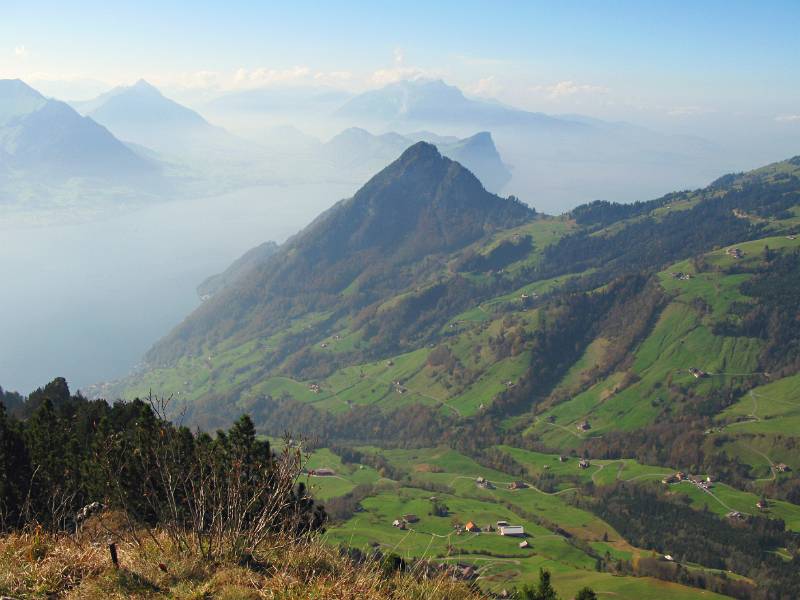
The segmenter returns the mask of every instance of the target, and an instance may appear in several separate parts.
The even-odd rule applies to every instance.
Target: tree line
[[[213,436],[170,423],[165,417],[166,401],[152,398],[109,404],[102,400],[91,401],[79,394],[72,395],[65,380],[59,377],[8,409],[0,402],[0,529],[9,530],[34,524],[53,530],[75,530],[80,524],[82,509],[97,503],[125,514],[132,532],[138,527],[158,527],[171,533],[177,543],[210,553],[240,551],[275,533],[299,535],[322,528],[327,515],[299,481],[303,459],[300,450],[287,444],[276,453],[267,441],[258,437],[251,419],[244,415],[227,430],[218,430]]]

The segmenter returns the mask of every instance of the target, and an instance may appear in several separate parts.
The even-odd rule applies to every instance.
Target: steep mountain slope
[[[497,591],[534,578],[542,564],[568,576],[567,594],[584,584],[621,599],[734,597],[747,599],[796,594],[800,535],[800,438],[800,345],[800,157],[720,179],[705,188],[630,205],[595,202],[557,218],[531,214],[429,251],[429,227],[390,227],[403,218],[382,205],[398,189],[435,207],[439,197],[404,180],[417,169],[401,168],[405,162],[452,165],[425,144],[411,149],[354,197],[322,217],[311,227],[219,295],[214,318],[229,320],[206,330],[196,314],[183,326],[200,339],[189,349],[174,338],[152,352],[164,361],[125,383],[128,397],[154,390],[175,395],[190,420],[212,429],[247,410],[265,433],[298,432],[312,436],[316,445],[309,469],[333,469],[336,477],[309,476],[308,486],[331,510],[330,542],[369,548],[385,543],[409,556],[441,555],[477,568],[481,588]],[[526,544],[491,533],[499,520],[524,526]],[[415,219],[431,211],[410,201]],[[245,292],[253,309],[239,311]],[[471,204],[470,215],[487,218]]]
[[[488,191],[498,192],[510,179],[511,175],[501,158],[489,132],[481,132],[468,138],[445,137],[426,132],[404,135],[393,132],[378,135],[374,135],[363,129],[354,127],[345,130],[330,140],[321,148],[322,154],[338,168],[357,173],[371,173],[385,165],[415,142],[424,141],[435,145],[442,154],[461,164],[475,174]]]
[[[682,371],[681,381],[694,381],[685,369],[722,370],[702,359],[707,353],[737,372],[754,373],[786,368],[764,354],[764,341],[723,333],[719,324],[734,320],[742,305],[726,300],[713,309],[715,318],[708,322],[713,297],[673,297],[676,280],[669,273],[700,268],[673,264],[686,259],[713,265],[731,244],[768,245],[783,254],[799,242],[785,236],[800,228],[800,160],[794,159],[746,174],[724,177],[706,188],[633,205],[590,204],[560,218],[534,217],[521,207],[485,193],[467,172],[421,143],[372,180],[355,197],[336,206],[277,252],[201,308],[147,355],[153,369],[129,388],[131,394],[153,387],[181,392],[188,400],[214,400],[205,413],[218,411],[228,397],[290,396],[323,412],[342,413],[368,406],[389,414],[401,406],[418,404],[435,408],[446,422],[485,414],[500,420],[514,416],[514,431],[526,431],[551,447],[575,449],[590,441],[594,430],[605,435],[649,427],[674,412],[687,391],[665,400],[658,390]],[[691,286],[724,290],[743,281],[741,273],[722,278],[696,275]],[[735,394],[741,381],[722,379],[713,393]],[[764,270],[762,262],[736,261],[727,268]],[[587,434],[577,428],[585,419],[591,423]]]
[[[47,99],[21,81],[4,79],[0,84],[0,157],[8,169],[19,171],[29,177],[45,181],[76,177],[128,178],[156,172],[156,164],[138,154],[115,138],[110,132],[90,118],[82,117],[65,103]]]
[[[457,250],[497,230],[521,224],[533,218],[533,212],[522,204],[490,194],[471,173],[458,164],[440,155],[434,146],[421,141],[404,152],[400,158],[374,177],[350,199],[341,201],[281,247],[277,256],[261,264],[233,286],[209,301],[149,353],[148,360],[159,363],[174,361],[184,353],[202,351],[203,344],[220,342],[231,336],[241,340],[274,333],[297,317],[331,310],[352,312],[364,309],[378,300],[392,296],[415,281],[440,268],[437,257]]]
[[[78,103],[78,107],[96,121],[106,126],[118,137],[168,154],[189,155],[215,152],[222,153],[227,149],[234,150],[243,143],[223,129],[211,125],[198,113],[166,97],[155,87],[143,80],[139,80],[135,85],[116,88],[91,101]]]
[[[236,260],[223,272],[209,277],[198,286],[197,291],[202,300],[206,300],[223,289],[233,284],[241,277],[276,253],[279,247],[275,242],[268,241],[248,251]]]
[[[442,152],[454,160],[464,165],[477,175],[488,190],[500,190],[511,178],[511,173],[503,162],[491,136],[490,132],[479,132],[471,137],[448,144],[439,145]]]

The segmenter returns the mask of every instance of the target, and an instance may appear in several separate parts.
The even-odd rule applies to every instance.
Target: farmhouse
[[[756,507],[760,510],[764,510],[768,509],[769,505],[768,501],[765,499],[761,499],[756,503]]]
[[[499,532],[501,536],[520,537],[524,536],[524,530],[523,526],[513,525],[508,525],[499,527]]]
[[[583,421],[577,425],[577,429],[581,431],[587,431],[592,428],[591,427],[590,423],[586,420]]]
[[[518,544],[519,548],[528,548],[530,547],[530,543],[526,540],[524,540]]]
[[[480,532],[482,530],[472,521],[468,521],[465,526],[464,529],[469,532],[476,533]]]
[[[326,467],[321,467],[323,468],[313,469],[309,470],[309,475],[316,476],[333,476],[336,474],[334,470]]]
[[[732,248],[730,248],[726,250],[726,254],[730,256],[735,259],[739,259],[743,257],[744,255],[740,248],[736,247]]]
[[[495,489],[495,486],[488,480],[482,477],[478,477],[476,480],[476,485],[481,488],[484,489]]]
[[[592,465],[588,459],[583,458],[581,459],[580,459],[578,464],[579,468],[584,469],[588,468]]]
[[[670,274],[673,279],[682,280],[690,280],[692,276],[688,273],[680,272],[672,272]]]
[[[508,485],[510,490],[513,490],[524,489],[530,486],[523,481],[515,481]]]
[[[707,373],[697,368],[693,367],[689,369],[689,372],[697,379],[706,377]]]
[[[775,467],[778,472],[787,472],[792,471],[790,467],[784,463],[780,463]]]

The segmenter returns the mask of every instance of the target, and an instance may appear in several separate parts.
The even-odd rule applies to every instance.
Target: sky
[[[85,99],[114,86],[144,78],[180,97],[208,97],[232,90],[274,86],[326,85],[359,92],[404,78],[439,77],[475,96],[491,97],[523,108],[551,113],[574,113],[691,131],[701,124],[725,129],[732,122],[754,122],[778,135],[800,128],[800,4],[797,0],[672,2],[591,1],[571,2],[503,1],[301,2],[175,0],[120,2],[89,0],[4,0],[0,25],[0,77],[19,77],[49,94],[68,99]]]

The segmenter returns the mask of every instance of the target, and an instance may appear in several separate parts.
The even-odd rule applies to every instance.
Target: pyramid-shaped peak
[[[161,92],[154,86],[144,79],[140,78],[131,88],[136,91],[153,93],[161,95]]]
[[[438,161],[443,159],[443,158],[436,146],[428,142],[421,141],[414,144],[405,150],[398,160],[404,163],[409,163],[413,161]]]
[[[14,96],[21,97],[25,96],[33,98],[43,98],[43,96],[35,89],[20,79],[0,79],[0,93],[4,96]]]

